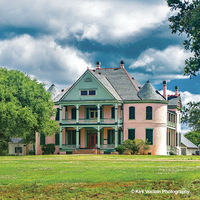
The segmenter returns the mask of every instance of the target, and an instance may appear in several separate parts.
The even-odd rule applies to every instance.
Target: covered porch
[[[96,127],[69,127],[61,128],[60,139],[60,151],[64,152],[66,151],[84,149],[93,150],[95,149],[103,151],[106,150],[113,150],[120,144],[121,144],[123,140],[123,136],[122,129],[116,126],[114,127],[102,127],[98,126]]]

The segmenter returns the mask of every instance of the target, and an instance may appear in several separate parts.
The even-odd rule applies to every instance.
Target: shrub
[[[35,152],[33,150],[29,150],[28,153],[28,155],[35,155]]]
[[[46,144],[42,146],[42,153],[43,155],[54,154],[55,150],[55,144]]]
[[[141,146],[141,144],[142,140],[138,139],[135,139],[133,140],[128,139],[124,141],[123,144],[124,145],[126,149],[131,150],[132,150],[133,154],[137,154],[138,153]]]
[[[119,145],[116,149],[116,150],[119,154],[123,154],[126,150],[126,147],[123,145]]]

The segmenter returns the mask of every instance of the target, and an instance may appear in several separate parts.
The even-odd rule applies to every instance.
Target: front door
[[[88,133],[87,142],[87,147],[88,149],[92,149],[95,148],[97,139],[97,134],[93,133],[89,134]]]

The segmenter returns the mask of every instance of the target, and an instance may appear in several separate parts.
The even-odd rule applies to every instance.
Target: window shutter
[[[42,133],[40,133],[40,145],[44,145],[45,143],[45,135]]]
[[[146,129],[146,138],[151,145],[153,144],[153,129]]]
[[[71,145],[72,143],[72,135],[71,131],[68,131],[68,144]]]
[[[151,120],[152,118],[152,107],[151,106],[147,106],[146,109],[146,119],[147,119]]]
[[[135,119],[135,107],[131,106],[130,108],[129,106],[129,119]]]
[[[76,119],[76,108],[72,108],[71,111],[71,119]]]
[[[135,129],[129,129],[128,132],[128,139],[134,140],[135,138]]]
[[[57,132],[55,135],[55,145],[59,145],[60,141],[59,143],[59,134]]]
[[[108,139],[107,137],[108,141],[108,144],[111,144],[111,133],[109,129],[108,131]]]
[[[56,121],[59,121],[59,108],[57,108],[56,117]]]

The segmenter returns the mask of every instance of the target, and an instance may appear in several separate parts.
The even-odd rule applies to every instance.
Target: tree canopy
[[[187,37],[187,41],[186,39],[183,44],[186,50],[190,50],[193,54],[193,57],[186,59],[185,63],[184,74],[187,75],[196,75],[200,69],[200,1],[198,0],[167,0],[168,6],[172,8],[171,9],[172,11],[176,11],[174,15],[169,18],[170,26],[171,31],[172,29],[172,34],[178,33],[180,34],[185,33]]]
[[[19,71],[13,70],[8,70],[4,68],[0,68],[0,138],[1,142],[4,142],[12,137],[20,137],[29,139],[34,138],[35,132],[43,133],[46,135],[50,135],[58,131],[58,125],[56,121],[50,118],[55,114],[53,101],[51,99],[51,94],[47,92],[44,87],[44,84],[38,83],[36,79],[32,79],[27,75]]]
[[[184,136],[192,142],[197,146],[200,144],[200,132],[198,131],[193,131],[186,133]]]

